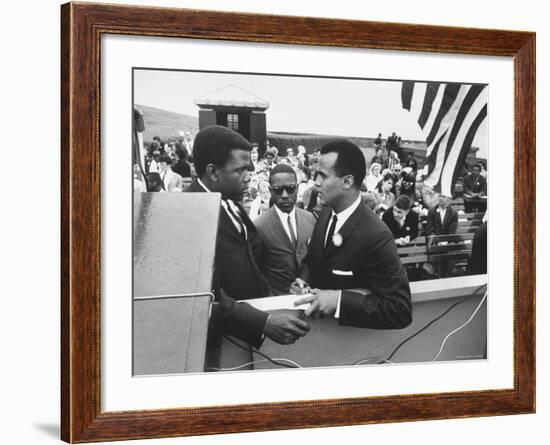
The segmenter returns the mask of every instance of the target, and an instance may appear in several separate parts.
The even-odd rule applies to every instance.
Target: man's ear
[[[347,175],[343,177],[343,187],[346,191],[347,190],[353,187],[355,183],[355,181],[353,175]]]
[[[218,182],[219,180],[218,174],[218,170],[216,166],[212,164],[207,164],[205,172],[210,181],[214,182]]]

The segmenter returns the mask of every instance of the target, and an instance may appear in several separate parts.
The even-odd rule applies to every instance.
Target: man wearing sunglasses
[[[288,294],[290,285],[298,274],[301,263],[307,252],[307,245],[315,224],[315,219],[312,213],[296,207],[297,196],[298,192],[297,176],[294,169],[289,164],[279,164],[271,170],[269,179],[271,195],[271,199],[274,205],[266,212],[261,215],[255,222],[259,235],[262,240],[264,248],[260,266],[263,273],[273,291],[280,295]]]

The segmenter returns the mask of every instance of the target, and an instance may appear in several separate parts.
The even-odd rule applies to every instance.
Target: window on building
[[[227,117],[227,124],[228,128],[238,131],[239,129],[239,115],[237,114],[228,114]]]

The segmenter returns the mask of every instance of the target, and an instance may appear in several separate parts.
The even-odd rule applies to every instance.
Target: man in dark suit
[[[190,185],[187,192],[221,192],[222,200],[216,249],[214,286],[218,304],[214,305],[210,324],[209,345],[218,344],[222,335],[234,335],[253,346],[258,347],[266,336],[279,344],[289,344],[306,334],[309,328],[306,322],[293,315],[285,313],[269,314],[237,301],[270,295],[270,290],[267,282],[258,268],[256,260],[261,254],[262,245],[254,226],[239,203],[250,181],[250,143],[238,133],[224,126],[210,126],[201,130],[195,138],[193,150],[198,179]]]
[[[481,165],[473,165],[472,173],[465,177],[463,185],[464,189],[464,194],[463,196],[465,209],[466,213],[477,212],[484,212],[487,208],[487,183],[485,178],[481,174]]]
[[[315,218],[312,213],[296,207],[298,191],[297,176],[293,168],[286,164],[279,164],[272,169],[269,177],[271,195],[271,199],[274,205],[254,222],[264,246],[262,258],[259,264],[264,276],[275,293],[281,295],[288,294],[290,285],[298,274],[300,266],[307,252],[307,245],[315,224]]]
[[[411,210],[412,203],[408,196],[404,195],[400,195],[395,201],[393,206],[386,210],[383,215],[382,220],[388,227],[392,233],[395,239],[395,244],[398,246],[405,246],[418,235],[418,217],[417,213]]]
[[[343,325],[380,329],[397,329],[407,327],[412,321],[411,293],[406,272],[399,259],[393,235],[376,214],[362,203],[360,189],[366,171],[364,155],[357,146],[345,139],[340,139],[322,146],[316,183],[324,208],[316,224],[300,278],[296,280],[295,286],[302,288],[309,284],[313,289],[314,295],[299,300],[295,304],[311,303],[305,315],[320,316],[333,316]]]
[[[441,194],[439,198],[439,205],[429,210],[427,217],[426,235],[448,235],[456,233],[458,222],[458,212],[450,205],[451,197]],[[440,278],[452,276],[455,263],[453,260],[445,260],[437,263],[432,263]]]
[[[451,197],[441,194],[440,196],[438,205],[429,210],[427,217],[426,235],[447,235],[456,233],[458,222],[458,212],[450,205]]]

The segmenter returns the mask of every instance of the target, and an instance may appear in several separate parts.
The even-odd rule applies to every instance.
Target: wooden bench
[[[459,197],[461,198],[456,198],[451,201],[451,204],[454,209],[460,212],[460,211],[464,212],[465,209],[464,202],[463,198]]]
[[[483,224],[482,220],[484,213],[459,213],[458,218],[458,222],[457,229],[456,233],[473,233]]]
[[[474,235],[474,233],[470,232],[468,233],[458,233],[450,235],[433,235],[427,237],[427,254],[429,263],[444,263],[453,262],[455,268],[461,269],[464,275],[466,272],[467,264],[471,254]]]

